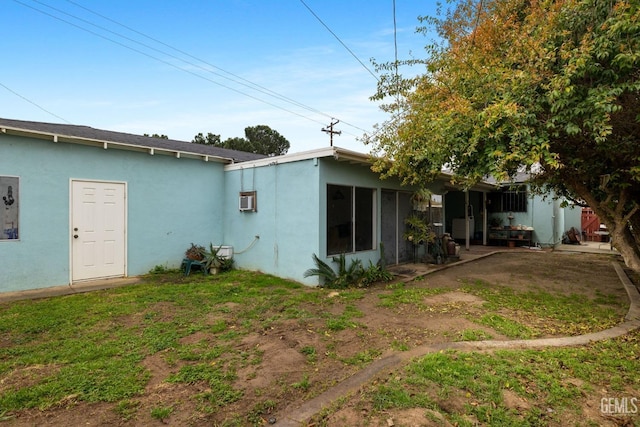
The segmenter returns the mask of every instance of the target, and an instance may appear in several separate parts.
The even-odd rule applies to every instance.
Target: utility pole
[[[334,134],[339,135],[343,132],[339,131],[335,131],[334,132],[333,127],[339,123],[339,120],[335,119],[332,118],[330,125],[326,127],[321,129],[321,131],[322,131],[329,134],[330,136],[330,146],[333,146],[333,136]]]

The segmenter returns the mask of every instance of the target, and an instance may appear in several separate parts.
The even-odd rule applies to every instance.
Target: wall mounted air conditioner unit
[[[239,210],[242,211],[254,211],[255,209],[254,196],[252,195],[240,195],[239,198]]]

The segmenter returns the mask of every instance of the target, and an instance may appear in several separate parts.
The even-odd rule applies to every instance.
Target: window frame
[[[352,185],[326,183],[326,250],[327,256],[333,256],[345,253],[354,253],[375,250],[377,243],[377,188]],[[337,209],[343,209],[348,206],[348,215],[339,215]],[[347,204],[340,202],[340,200],[345,200]],[[335,206],[333,211],[331,206]],[[348,232],[348,236],[343,235]]]
[[[490,211],[494,213],[515,212],[525,213],[528,212],[528,205],[529,193],[527,185],[523,184],[522,185],[508,186],[502,187],[497,191],[489,194],[489,198],[491,205]]]

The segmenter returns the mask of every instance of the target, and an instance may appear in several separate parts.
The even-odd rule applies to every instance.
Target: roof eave
[[[49,140],[55,143],[62,142],[98,147],[105,149],[111,148],[130,151],[145,152],[151,155],[166,155],[178,158],[185,158],[200,159],[207,162],[211,161],[219,163],[233,163],[235,159],[218,156],[199,153],[183,150],[179,150],[133,144],[114,141],[80,137],[50,132],[38,131],[8,126],[1,126],[0,133],[30,137],[45,140]]]
[[[371,164],[371,158],[369,155],[336,147],[326,147],[322,148],[296,153],[270,157],[255,160],[240,162],[225,166],[225,171],[229,171],[243,169],[249,167],[256,167],[269,166],[300,161],[310,160],[318,158],[332,158],[338,161],[345,161],[354,164],[359,164],[367,166]]]

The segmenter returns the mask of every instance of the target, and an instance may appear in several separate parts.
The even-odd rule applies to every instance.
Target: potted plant
[[[187,249],[185,253],[185,257],[190,260],[197,261],[201,261],[204,259],[206,251],[205,247],[200,245],[196,245],[193,243],[191,243],[191,246]]]
[[[497,216],[492,216],[489,221],[489,224],[491,228],[496,229],[501,229],[502,227],[502,218],[501,218]]]
[[[423,188],[424,189],[417,190],[411,197],[411,201],[413,206],[413,210],[418,211],[425,212],[428,210],[432,195],[431,191],[427,189]]]
[[[424,219],[417,215],[412,215],[405,219],[405,224],[407,225],[407,229],[403,236],[404,239],[416,245],[432,243],[436,237],[430,226]]]
[[[210,244],[209,250],[205,251],[203,259],[204,264],[206,269],[212,274],[217,274],[226,263],[227,261],[225,257],[220,255],[221,246],[215,248],[211,242]]]

